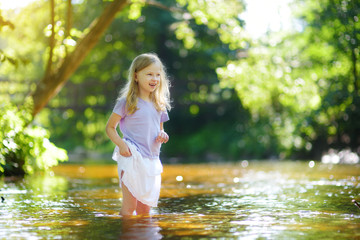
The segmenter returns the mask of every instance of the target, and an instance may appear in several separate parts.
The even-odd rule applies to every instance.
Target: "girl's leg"
[[[139,201],[137,201],[136,213],[139,215],[149,215],[150,213],[151,208],[150,206],[143,203]],[[155,184],[154,186],[158,186],[160,189],[161,183],[161,175],[159,175],[155,177]],[[158,189],[159,191],[161,190],[159,189]],[[154,187],[156,188],[158,187]]]
[[[137,201],[136,199],[131,193],[123,182],[122,183],[122,191],[123,199],[122,206],[120,211],[120,215],[125,216],[131,216],[137,207]],[[121,177],[122,177],[124,173],[122,170]]]
[[[151,207],[147,205],[142,203],[139,201],[137,201],[136,211],[137,215],[149,215]]]

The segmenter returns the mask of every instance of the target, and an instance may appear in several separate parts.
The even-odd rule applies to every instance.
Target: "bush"
[[[23,106],[19,108],[10,102],[10,99],[7,99],[0,104],[0,126],[1,130],[0,135],[0,176],[22,176],[26,174],[31,174],[38,170],[46,170],[51,167],[57,165],[59,161],[65,161],[68,159],[66,151],[57,147],[49,141],[49,132],[45,129],[33,123],[29,124],[32,119],[31,113],[32,105],[29,99]]]

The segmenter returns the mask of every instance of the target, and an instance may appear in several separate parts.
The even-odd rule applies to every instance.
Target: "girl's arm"
[[[160,122],[160,130],[161,130],[159,134],[156,139],[157,142],[163,143],[167,143],[169,139],[169,138],[168,134],[164,131],[163,125],[163,121],[161,124]]]
[[[106,133],[107,135],[113,143],[114,142],[119,148],[119,154],[125,157],[129,157],[132,155],[130,150],[125,142],[121,138],[116,130],[116,128],[118,124],[122,117],[115,113],[112,113],[107,123],[106,128]]]

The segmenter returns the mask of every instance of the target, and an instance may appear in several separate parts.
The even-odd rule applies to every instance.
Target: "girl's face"
[[[147,99],[149,98],[150,94],[156,90],[156,89],[160,84],[161,68],[160,63],[156,62],[135,73],[135,80],[138,84],[140,97]]]

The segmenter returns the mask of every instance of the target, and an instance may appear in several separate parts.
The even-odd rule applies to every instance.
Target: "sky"
[[[0,0],[0,8],[3,9],[13,9],[26,6],[28,4],[31,2],[35,1],[33,0]]]
[[[252,38],[258,38],[265,34],[268,30],[276,32],[280,30],[289,30],[293,27],[292,23],[291,10],[289,6],[290,0],[245,0],[246,5],[246,11],[239,16],[246,22],[245,30],[249,33]]]
[[[292,0],[245,0],[246,6],[247,4],[246,11],[239,16],[247,22],[245,28],[252,38],[258,38],[265,34],[268,30],[275,31],[284,30],[288,30],[292,28],[291,13],[290,9],[289,4]],[[12,9],[25,6],[35,0],[0,0],[0,9]]]

